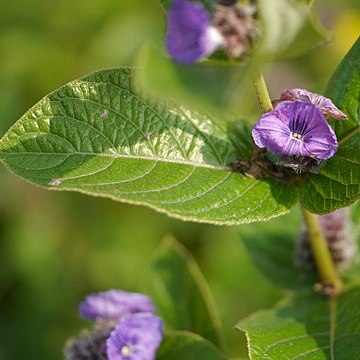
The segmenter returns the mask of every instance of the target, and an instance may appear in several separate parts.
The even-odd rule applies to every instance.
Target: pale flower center
[[[296,139],[297,140],[302,140],[302,135],[299,133],[294,132],[294,133],[291,134],[292,138]]]
[[[131,356],[133,353],[133,349],[132,347],[128,345],[124,345],[121,349],[120,352],[122,356],[127,357]]]

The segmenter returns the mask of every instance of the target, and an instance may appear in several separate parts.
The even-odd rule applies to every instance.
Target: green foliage
[[[165,9],[168,9],[171,5],[173,1],[174,0],[160,0],[160,2]]]
[[[238,157],[244,160],[249,160],[252,158],[253,152],[252,127],[250,123],[243,121],[235,121],[228,123],[228,134],[229,138],[233,145],[236,149]]]
[[[156,304],[158,312],[167,325],[176,330],[185,330],[193,332],[202,336],[220,347],[223,347],[221,336],[221,326],[212,297],[205,281],[195,261],[192,256],[188,251],[172,238],[166,238],[152,262],[152,266],[148,275],[148,292]],[[186,338],[184,346],[188,346]]]
[[[346,121],[333,121],[332,124],[337,134],[339,142],[339,149],[335,156],[328,161],[326,165],[321,170],[320,174],[311,175],[301,188],[301,199],[305,206],[311,211],[318,213],[330,213],[338,208],[350,205],[359,199],[360,191],[360,153],[358,150],[360,146],[360,136],[359,132],[360,120],[360,64],[359,60],[360,54],[360,38],[352,48],[342,62],[331,79],[329,83],[326,95],[331,98],[338,107],[347,113],[349,119]]]
[[[228,107],[237,103],[241,97],[241,91],[244,91],[243,81],[249,76],[249,68],[248,64],[233,63],[231,64],[225,62],[209,61],[188,65],[178,64],[166,55],[148,45],[144,45],[137,59],[137,63],[140,70],[139,75],[139,80],[142,86],[150,92],[162,99],[176,99],[177,102],[184,102],[199,107],[199,106],[217,110],[223,110]]]
[[[273,283],[282,288],[294,290],[302,290],[311,288],[317,280],[316,274],[311,272],[304,272],[296,266],[295,255],[296,242],[299,235],[300,227],[299,221],[295,218],[291,216],[285,216],[270,222],[265,223],[248,225],[239,229],[239,234],[254,262],[262,273]]]
[[[199,2],[203,4],[206,8],[210,10],[212,9],[214,5],[214,1],[212,0],[190,0],[194,2]],[[167,11],[173,2],[173,0],[160,0],[160,2],[165,9]]]
[[[295,264],[295,252],[296,238],[299,233],[300,225],[293,217],[287,216],[272,222],[258,225],[252,224],[239,229],[240,235],[254,261],[265,276],[275,284],[286,289],[297,290],[302,290],[304,294],[283,300],[280,304],[271,310],[257,312],[241,322],[238,328],[246,332],[251,360],[300,358],[321,359],[355,359],[358,349],[356,337],[358,336],[358,319],[359,313],[357,304],[360,294],[360,287],[349,288],[339,299],[332,299],[328,300],[324,297],[305,293],[306,289],[310,290],[317,280],[316,274],[302,271]],[[358,253],[352,264],[342,272],[348,284],[356,284],[359,280],[359,256]],[[350,236],[354,236],[354,241],[360,242],[358,215],[358,204],[352,207],[352,217],[353,224]]]
[[[239,329],[245,331],[247,336],[250,356],[252,360],[274,359],[335,359],[339,360],[358,359],[360,351],[359,332],[359,323],[360,309],[358,305],[360,294],[360,287],[349,288],[340,298],[328,299],[322,296],[313,294],[286,299],[279,303],[273,310],[260,311],[250,316],[238,325]]]
[[[200,336],[189,332],[172,332],[166,335],[157,353],[156,358],[158,360],[196,360],[200,359],[213,360],[225,360],[225,359],[216,347],[208,341]]]
[[[73,193],[61,194],[39,190],[15,179],[2,168],[1,177],[1,200],[0,214],[1,232],[0,257],[2,266],[0,286],[1,320],[0,358],[25,359],[59,359],[61,347],[70,334],[75,335],[83,324],[75,315],[77,302],[87,293],[116,286],[123,288],[140,291],[137,286],[144,261],[164,231],[173,231],[196,252],[216,297],[225,327],[226,339],[234,357],[246,354],[241,335],[237,337],[232,328],[234,318],[260,307],[268,307],[277,294],[277,290],[262,283],[263,279],[254,270],[242,248],[237,248],[235,238],[229,235],[233,229],[181,223],[141,208],[124,206],[104,200],[80,196]],[[64,0],[60,2],[18,0],[3,2],[0,13],[1,26],[0,109],[3,131],[34,101],[66,79],[70,79],[92,69],[129,64],[134,50],[145,37],[163,39],[162,15],[154,1],[141,0],[136,2],[97,0],[91,2]],[[291,75],[319,88],[344,47],[337,43],[310,56],[302,57],[300,62],[291,62]],[[241,128],[237,134],[233,128],[228,134],[238,155],[247,159],[250,147],[237,139],[245,140]],[[342,4],[342,16],[329,4],[329,13],[343,22],[359,4],[358,0],[349,0]],[[346,29],[337,27],[335,37],[350,39],[356,30],[355,25],[349,24]],[[273,72],[280,88],[287,85],[288,76],[279,75]],[[33,173],[19,167],[13,169],[20,175]],[[167,338],[164,344],[170,344],[169,349],[175,345]],[[353,219],[359,219],[359,205]],[[41,185],[51,178],[45,170],[46,179]],[[278,227],[279,239],[284,229]],[[275,246],[289,246],[281,241]],[[27,123],[37,124],[31,117]],[[203,349],[199,359],[208,351]],[[188,335],[192,338],[201,339],[196,335]],[[36,157],[31,155],[35,167]],[[72,130],[65,123],[64,129]],[[179,355],[173,353],[171,359]]]
[[[290,57],[298,55],[311,49],[326,41],[328,36],[324,28],[319,25],[316,20],[311,7],[303,2],[295,0],[259,0],[259,14],[262,27],[262,35],[260,39],[259,52],[260,57],[275,59]]]
[[[304,271],[296,265],[296,243],[299,236],[300,229],[299,216],[296,217],[287,215],[270,222],[258,224],[252,224],[239,228],[239,235],[247,249],[254,262],[267,279],[279,287],[297,291],[311,288],[318,280],[317,274],[313,272]],[[357,253],[351,265],[341,271],[348,281],[358,281],[360,274],[360,262],[359,253]],[[351,232],[348,236],[352,236],[358,247],[360,242],[359,223],[359,205],[352,207],[351,216],[352,223]]]
[[[101,196],[128,203],[145,205],[179,219],[218,224],[236,224],[269,219],[288,212],[296,200],[297,194],[294,187],[272,181],[260,181],[232,171],[231,163],[237,157],[237,151],[222,124],[208,115],[189,111],[183,107],[156,103],[136,90],[133,82],[134,72],[127,68],[100,71],[70,83],[44,98],[19,120],[0,141],[0,157],[13,172],[33,183],[55,190],[72,190],[95,196]]]
[[[359,225],[360,223],[360,202],[358,202],[354,205],[353,218],[354,223]]]

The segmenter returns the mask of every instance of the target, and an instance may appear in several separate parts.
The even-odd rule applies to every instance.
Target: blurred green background
[[[178,222],[142,207],[137,207],[71,193],[48,192],[25,183],[0,167],[0,359],[62,359],[62,347],[67,338],[78,333],[81,328],[88,325],[77,317],[76,306],[86,293],[113,288],[141,291],[145,273],[153,251],[165,234],[172,233],[193,252],[212,290],[222,318],[230,354],[237,358],[246,358],[246,345],[244,336],[233,329],[237,321],[258,308],[269,307],[281,296],[281,291],[269,283],[252,264],[241,241],[241,231],[253,231],[253,236],[260,236],[261,227],[254,225],[236,228],[226,228]],[[31,106],[50,91],[73,79],[100,68],[132,64],[137,51],[143,41],[152,41],[161,46],[165,29],[164,14],[156,0],[127,1],[123,0],[31,0],[0,0],[0,129],[1,135]],[[302,87],[321,92],[334,69],[360,33],[360,4],[358,0],[336,1],[322,0],[316,4],[323,23],[334,32],[334,41],[325,47],[293,60],[279,63],[268,68],[267,77],[272,95],[275,99],[283,88]],[[281,232],[285,226],[290,236],[295,237],[298,230],[299,214],[295,211],[286,218],[274,223]]]

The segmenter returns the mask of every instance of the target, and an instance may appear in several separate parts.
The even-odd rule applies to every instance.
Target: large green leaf
[[[319,174],[311,175],[301,187],[301,199],[305,206],[310,210],[316,213],[328,213],[333,211],[338,208],[347,206],[359,199],[360,191],[360,134],[359,132],[360,122],[360,38],[358,40],[344,59],[331,79],[327,88],[326,95],[334,101],[334,103],[348,115],[349,120],[345,121],[331,121],[337,135],[339,142],[339,148],[337,154],[327,162]]]
[[[239,323],[238,328],[246,333],[251,360],[296,360],[303,360],[307,359],[318,360],[355,360],[360,358],[360,309],[359,305],[360,297],[360,287],[347,290],[341,297],[330,299],[315,294],[287,299],[281,302],[273,310],[259,311]]]
[[[173,239],[169,237],[163,243],[152,262],[151,268],[148,275],[148,291],[157,306],[157,311],[164,320],[166,325],[176,330],[186,330],[199,334],[215,344],[222,347],[221,331],[221,326],[211,294],[208,288],[207,284],[191,254],[181,245]]]
[[[53,190],[70,190],[96,196],[101,196],[128,203],[145,205],[179,219],[218,224],[236,224],[269,219],[288,212],[296,200],[297,194],[294,187],[270,181],[260,181],[232,171],[231,163],[237,157],[237,151],[221,122],[208,115],[190,111],[183,107],[156,103],[134,88],[134,72],[130,67],[100,71],[68,84],[43,99],[21,118],[0,141],[0,158],[14,173],[34,183]]]
[[[172,332],[166,335],[157,353],[156,358],[158,360],[197,360],[201,359],[206,360],[225,360],[224,356],[219,351],[214,345],[199,335],[188,332],[182,332],[178,331],[176,332]]]

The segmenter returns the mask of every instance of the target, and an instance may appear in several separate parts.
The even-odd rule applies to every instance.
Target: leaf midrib
[[[38,156],[42,155],[49,156],[71,156],[75,155],[80,156],[89,156],[116,159],[126,158],[129,159],[146,160],[151,161],[169,163],[173,163],[181,165],[187,165],[200,168],[213,169],[211,170],[233,172],[232,166],[222,165],[215,165],[176,159],[177,160],[167,159],[156,157],[134,155],[120,154],[119,153],[109,154],[82,152],[60,153],[50,152],[0,152],[0,156],[4,155],[6,156],[22,156],[26,155],[33,156]]]

